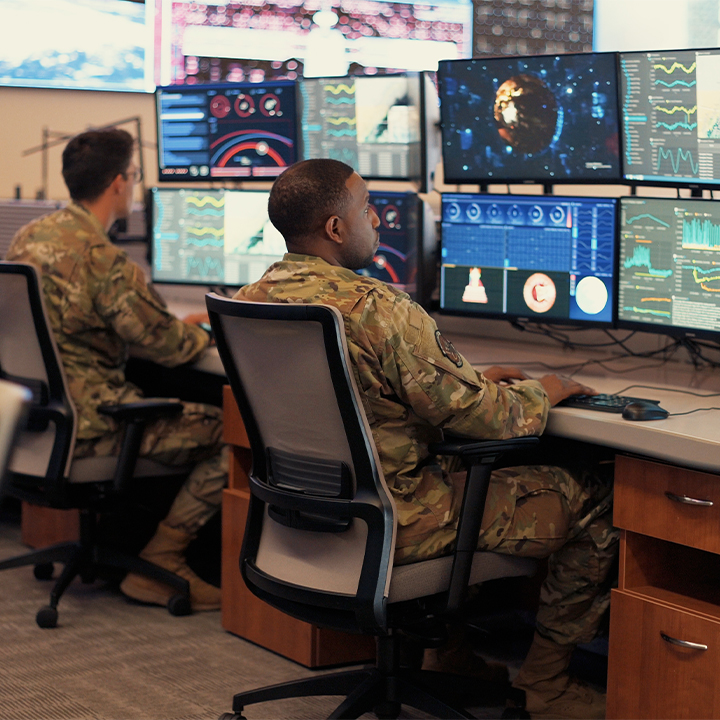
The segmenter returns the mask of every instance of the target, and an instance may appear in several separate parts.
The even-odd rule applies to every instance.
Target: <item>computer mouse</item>
[[[629,403],[623,408],[622,417],[627,420],[636,421],[644,421],[664,419],[668,417],[669,412],[650,400],[638,400]]]

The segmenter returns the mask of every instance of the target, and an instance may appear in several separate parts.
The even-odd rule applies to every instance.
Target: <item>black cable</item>
[[[689,395],[691,396],[704,398],[711,397],[720,397],[720,392],[706,394],[693,392],[693,391],[674,388],[650,386],[637,384],[632,384],[615,393],[617,395],[622,395],[632,389],[643,389],[654,390],[662,392],[672,392]]]
[[[706,408],[698,408],[690,411],[674,413],[669,413],[668,417],[687,415],[702,411],[707,411],[716,410],[720,411],[720,407],[710,407]]]

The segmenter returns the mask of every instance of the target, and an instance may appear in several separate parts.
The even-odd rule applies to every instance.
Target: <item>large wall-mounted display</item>
[[[439,72],[442,126],[442,150],[445,179],[449,183],[528,182],[554,183],[563,182],[617,182],[621,175],[619,140],[616,55],[612,53],[442,61]]]
[[[350,74],[382,74],[386,72],[436,70],[439,59],[471,56],[473,9],[472,0],[362,0],[230,0],[226,2],[197,3],[190,0],[157,0],[155,78],[158,85],[296,79],[303,77],[342,76]]]
[[[121,0],[0,0],[0,84],[6,86],[118,91],[151,92],[155,90],[151,37],[154,7],[153,0],[146,0],[145,4]]]

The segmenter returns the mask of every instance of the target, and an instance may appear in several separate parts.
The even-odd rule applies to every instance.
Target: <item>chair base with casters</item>
[[[52,579],[55,562],[63,563],[64,567],[51,592],[49,605],[43,607],[36,613],[36,622],[40,628],[53,628],[57,626],[58,616],[57,606],[62,595],[74,579],[79,576],[84,583],[92,583],[103,568],[117,568],[137,573],[169,585],[176,591],[167,602],[167,610],[174,616],[190,615],[191,611],[189,596],[190,591],[188,581],[173,573],[143,559],[97,544],[97,516],[94,511],[80,509],[80,537],[78,542],[64,542],[40,549],[0,562],[0,571],[13,568],[34,565],[34,576],[40,580]]]

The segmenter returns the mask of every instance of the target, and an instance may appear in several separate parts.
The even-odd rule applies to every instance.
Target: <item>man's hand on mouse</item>
[[[554,406],[563,400],[573,395],[596,395],[597,393],[594,389],[584,385],[568,377],[553,374],[544,376],[539,380],[548,396],[551,406]]]

